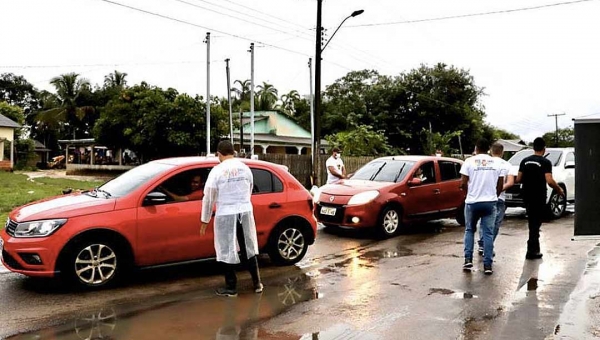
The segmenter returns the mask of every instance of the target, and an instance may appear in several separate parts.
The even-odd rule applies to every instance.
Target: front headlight
[[[49,235],[61,226],[67,222],[67,219],[57,219],[53,220],[47,220],[35,221],[19,223],[16,228],[14,232],[14,237],[44,237]]]
[[[357,194],[351,197],[349,201],[348,200],[348,205],[360,205],[368,203],[375,199],[379,194],[379,192],[375,190],[371,190],[373,191],[368,191]]]

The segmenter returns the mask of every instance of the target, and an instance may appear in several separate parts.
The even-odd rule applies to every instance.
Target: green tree
[[[248,79],[243,81],[239,80],[234,81],[234,85],[231,90],[235,95],[232,104],[233,107],[236,112],[247,111],[250,109],[250,94],[251,80]]]
[[[392,153],[392,149],[387,142],[387,138],[382,131],[374,131],[371,126],[363,125],[359,125],[350,130],[338,132],[336,134],[326,136],[326,139],[330,145],[339,146],[344,150],[344,154],[352,156],[371,156],[388,155]]]
[[[574,147],[574,130],[571,126],[566,128],[560,129],[550,132],[545,133],[542,137],[545,141],[547,146],[558,147]]]
[[[282,108],[284,112],[291,116],[294,116],[296,112],[294,104],[298,101],[300,100],[300,96],[298,92],[299,91],[293,90],[283,95],[282,95],[280,99],[282,103]]]
[[[0,76],[0,101],[4,101],[12,105],[22,107],[27,113],[29,110],[34,111],[38,109],[38,91],[22,76],[18,76],[12,73],[5,73]]]
[[[275,109],[275,105],[278,99],[278,91],[273,85],[263,82],[263,84],[257,86],[258,101],[257,110],[266,111]]]

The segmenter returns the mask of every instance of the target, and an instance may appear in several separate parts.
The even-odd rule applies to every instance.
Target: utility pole
[[[313,183],[319,186],[321,177],[320,170],[320,150],[321,128],[321,65],[322,57],[321,59],[322,47],[322,0],[317,0],[317,14],[315,56],[315,87],[314,110],[314,129],[313,152],[315,153],[315,157],[313,167]]]
[[[254,43],[251,43],[249,52],[251,53],[251,78],[250,101],[250,109],[251,131],[251,142],[250,151],[251,159],[254,154],[254,136],[255,132],[254,119]]]
[[[226,66],[227,88],[227,94],[229,110],[230,136],[230,141],[233,146],[234,143],[233,130],[233,126],[232,105],[231,96],[230,79],[229,58],[227,58],[226,60],[225,58]]]
[[[555,117],[555,128],[556,126],[555,135],[555,146],[558,146],[558,121],[557,123],[558,116],[562,116],[566,114],[564,113],[560,114],[548,114],[548,117]]]
[[[315,165],[315,157],[317,154],[314,149],[315,141],[315,128],[314,109],[314,105],[313,86],[312,81],[313,83],[312,74],[312,58],[309,58],[308,67],[309,65],[309,74],[310,82],[309,80],[310,92],[310,111],[311,133],[311,168],[314,169]],[[314,178],[312,178],[311,185],[314,185]]]
[[[208,156],[210,153],[210,32],[207,32],[205,41],[207,45],[207,86],[206,107],[206,155]]]

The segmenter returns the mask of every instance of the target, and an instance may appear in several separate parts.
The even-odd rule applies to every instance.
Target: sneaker
[[[543,254],[539,252],[535,253],[528,253],[530,252],[526,253],[526,259],[541,259],[543,256]]]
[[[262,283],[258,283],[260,284],[254,286],[254,292],[258,294],[263,292],[264,287]]]
[[[218,288],[219,289],[216,289],[215,293],[220,296],[235,297],[237,296],[237,291],[232,289],[224,288]]]
[[[493,273],[492,266],[490,265],[484,265],[484,274],[489,275],[491,275]]]
[[[472,259],[465,259],[464,265],[463,266],[463,270],[469,270],[473,267],[473,263]]]
[[[483,246],[479,246],[478,251],[479,255],[482,256],[483,256],[484,252],[484,250]]]

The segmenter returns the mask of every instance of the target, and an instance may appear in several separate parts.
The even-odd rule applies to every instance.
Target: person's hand
[[[565,196],[565,193],[563,189],[561,188],[563,187],[559,187],[559,193],[558,191],[559,195],[564,196]]]
[[[201,221],[200,234],[201,236],[205,235],[207,226],[209,224],[202,222]]]

